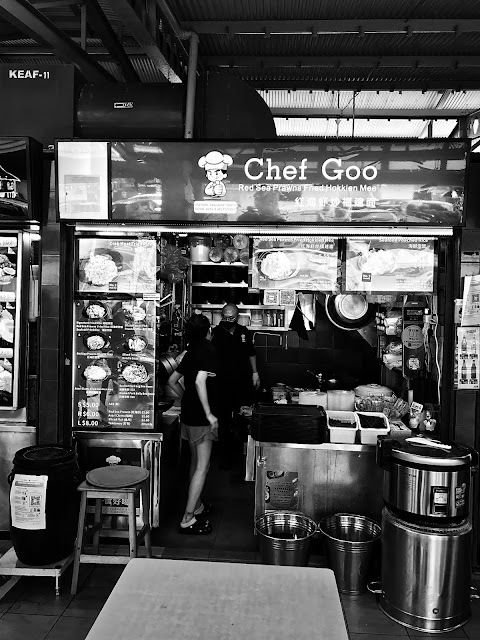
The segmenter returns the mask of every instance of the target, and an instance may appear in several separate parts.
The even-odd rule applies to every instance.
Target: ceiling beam
[[[335,91],[339,90],[356,91],[408,91],[442,91],[449,89],[453,91],[480,91],[480,80],[461,80],[450,78],[439,80],[433,80],[426,76],[423,80],[395,79],[377,79],[373,80],[361,79],[358,75],[337,80],[332,80],[320,78],[314,79],[286,79],[276,80],[264,78],[255,78],[245,75],[239,74],[240,79],[257,89],[266,90],[272,89],[293,90],[312,90]]]
[[[105,15],[96,0],[88,0],[86,7],[88,24],[102,41],[112,58],[116,61],[119,66],[125,81],[130,82],[139,82],[140,79],[131,62],[125,50],[117,37]]]
[[[1,0],[0,7],[0,16],[40,43],[44,43],[52,48],[57,56],[64,61],[73,63],[88,81],[102,83],[115,81],[113,77],[83,51],[80,46],[75,43],[26,0]]]
[[[460,117],[468,116],[472,111],[471,109],[452,109],[438,110],[434,108],[426,109],[405,108],[401,109],[361,109],[349,107],[344,109],[326,108],[300,108],[294,107],[276,108],[272,107],[271,112],[274,117],[311,118],[330,118],[341,117],[370,118],[370,119],[379,117],[383,118],[402,119],[454,119]]]
[[[380,55],[378,56],[207,56],[203,57],[203,61],[207,66],[232,68],[245,67],[257,68],[286,67],[304,68],[311,67],[325,67],[338,69],[348,67],[378,68],[399,67],[414,69],[423,68],[450,68],[455,69],[467,67],[480,67],[480,55],[464,56],[447,56],[443,55],[413,56],[409,55],[397,56]]]
[[[155,65],[163,77],[163,81],[167,81],[172,74],[178,77],[176,73],[158,46],[156,41],[149,31],[146,25],[140,19],[134,9],[127,0],[107,0],[111,6],[112,11],[116,13],[123,23],[127,26],[128,30],[142,48],[144,52]]]
[[[290,34],[318,35],[322,34],[357,34],[361,36],[370,33],[398,33],[410,36],[415,33],[453,33],[457,35],[467,32],[480,32],[480,19],[357,19],[353,19],[336,20],[307,20],[231,21],[183,21],[182,26],[185,30],[192,30],[199,34],[237,35],[259,35],[266,36]]]

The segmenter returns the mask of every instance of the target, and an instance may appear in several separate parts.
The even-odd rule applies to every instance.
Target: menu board
[[[149,238],[122,239],[108,238],[84,238],[77,239],[78,273],[78,291],[86,293],[154,293],[156,289],[156,240]]]
[[[74,390],[74,428],[87,429],[143,430],[154,428],[155,350],[155,301],[137,298],[130,300],[76,300],[74,318],[75,325]]]
[[[350,292],[385,293],[393,292],[398,293],[424,293],[433,292],[435,260],[434,239],[421,237],[380,237],[347,238],[346,245],[346,258],[345,291]]]
[[[330,292],[336,291],[337,282],[338,250],[338,240],[330,237],[315,237],[289,236],[277,237],[267,236],[253,238],[252,283],[252,287],[261,289],[304,290],[312,290]]]
[[[0,235],[0,409],[13,409],[18,407],[18,370],[19,360],[18,355],[19,345],[20,291],[21,280],[19,276],[21,271],[21,254],[19,254],[19,235]]]

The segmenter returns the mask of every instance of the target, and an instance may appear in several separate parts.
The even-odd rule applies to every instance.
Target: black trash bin
[[[77,487],[81,480],[76,451],[57,445],[36,445],[16,451],[13,462],[13,468],[8,481],[13,484],[16,475],[37,476],[47,476],[45,507],[45,528],[23,528],[11,525],[10,530],[12,543],[17,556],[22,563],[33,566],[39,566],[52,564],[68,556],[73,550],[76,537],[79,509],[79,495]],[[15,506],[10,503],[10,516]]]

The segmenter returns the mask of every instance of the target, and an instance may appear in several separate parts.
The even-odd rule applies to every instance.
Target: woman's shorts
[[[207,440],[218,441],[218,429],[212,431],[210,425],[206,426],[193,426],[187,425],[182,422],[181,425],[181,437],[186,440],[191,444],[199,444]]]

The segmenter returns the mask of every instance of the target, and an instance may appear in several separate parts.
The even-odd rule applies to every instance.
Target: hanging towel
[[[308,334],[304,322],[304,317],[301,310],[297,302],[289,327],[289,329],[296,331],[299,337],[303,340],[308,340]]]

